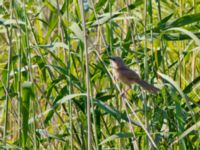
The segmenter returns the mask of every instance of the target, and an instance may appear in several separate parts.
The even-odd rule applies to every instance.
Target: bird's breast
[[[120,77],[120,75],[117,69],[113,68],[112,71],[114,76],[118,81]]]
[[[128,85],[130,85],[132,82],[126,77],[127,76],[123,73],[124,72],[119,69],[113,69],[113,74],[117,80],[119,80]]]

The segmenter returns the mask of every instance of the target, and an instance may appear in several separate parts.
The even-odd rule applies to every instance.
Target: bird
[[[116,57],[112,56],[110,57],[109,58],[111,63],[112,71],[113,74],[116,80],[120,81],[125,84],[128,85],[129,89],[128,90],[130,89],[132,84],[135,83],[136,83],[142,87],[142,88],[151,93],[157,94],[160,90],[147,82],[141,79],[137,73],[126,66],[123,61],[121,57],[115,56]]]

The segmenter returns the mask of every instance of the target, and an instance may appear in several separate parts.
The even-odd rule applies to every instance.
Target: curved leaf
[[[188,84],[183,91],[184,93],[188,93],[191,92],[195,85],[199,83],[200,81],[200,76],[196,78],[190,83],[189,82],[189,86]]]
[[[128,122],[129,121],[127,115],[125,114],[123,114],[117,110],[113,108],[112,108],[101,101],[97,100],[95,100],[94,103],[96,105],[100,108],[108,113],[114,117],[118,119],[120,119],[124,120]],[[131,123],[132,123],[140,127],[140,124],[137,122],[131,119]]]
[[[180,31],[186,34],[192,38],[196,43],[199,47],[200,45],[200,41],[198,37],[193,33],[185,29],[181,28],[171,28],[165,31],[172,31],[173,30]]]
[[[133,133],[129,133],[119,132],[121,133],[114,134],[111,136],[102,141],[99,145],[102,145],[110,141],[121,138],[132,138],[134,136]]]

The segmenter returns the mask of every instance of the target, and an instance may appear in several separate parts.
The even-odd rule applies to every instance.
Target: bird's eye
[[[116,58],[112,57],[109,57],[110,60],[115,61],[116,61]]]

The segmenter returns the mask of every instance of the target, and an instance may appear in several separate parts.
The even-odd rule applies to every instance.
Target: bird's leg
[[[131,88],[131,86],[127,86],[129,87],[125,89],[126,90],[121,92],[123,93],[119,94],[123,97],[126,95],[128,95],[128,92]]]
[[[125,95],[125,92],[123,90],[120,95],[121,97],[125,97],[126,99]]]
[[[124,91],[128,94],[128,92],[131,88],[131,86],[127,86],[129,87]]]

